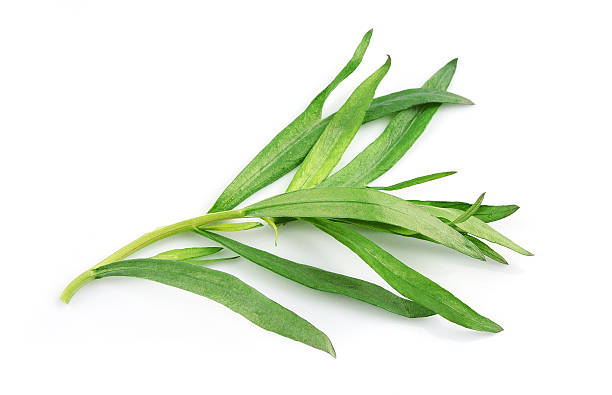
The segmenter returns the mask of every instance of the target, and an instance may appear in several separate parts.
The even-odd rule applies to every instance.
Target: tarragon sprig
[[[434,74],[421,88],[407,89],[374,98],[377,88],[391,67],[390,58],[358,86],[336,113],[323,117],[323,105],[333,90],[359,66],[371,39],[371,29],[362,39],[347,64],[292,122],[274,137],[229,184],[212,206],[208,213],[159,228],[132,241],[78,276],[64,290],[60,297],[67,304],[78,289],[93,280],[113,276],[127,276],[151,280],[195,293],[224,305],[262,328],[335,355],[335,351],[328,337],[305,319],[275,302],[234,276],[213,268],[211,264],[242,257],[285,278],[315,290],[348,297],[408,318],[426,317],[436,314],[463,327],[486,332],[500,332],[502,327],[477,312],[440,285],[419,273],[361,234],[359,228],[419,239],[452,249],[479,260],[491,259],[507,264],[506,260],[482,240],[495,243],[525,255],[532,254],[492,228],[489,223],[505,218],[519,209],[516,205],[493,206],[483,205],[484,193],[473,203],[433,200],[429,201],[405,200],[388,193],[452,175],[455,171],[430,174],[385,187],[368,185],[396,164],[413,145],[442,104],[473,104],[470,100],[446,91],[456,70],[457,60],[452,60]],[[357,255],[401,296],[372,283],[289,260],[233,240],[216,232],[235,232],[256,229],[267,223],[277,232],[277,224],[296,220],[304,221],[334,238]],[[166,251],[145,259],[126,259],[132,254],[157,241],[182,232],[194,232],[222,246],[199,246]],[[381,135],[340,170],[334,170],[362,124],[386,116],[392,116]],[[297,171],[285,192],[242,208],[235,207],[256,192],[297,167]],[[224,249],[232,250],[236,256],[208,258]],[[228,222],[236,219],[258,219],[262,221]]]

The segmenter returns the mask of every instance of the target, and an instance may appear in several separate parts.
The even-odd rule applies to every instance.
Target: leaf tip
[[[262,217],[263,220],[274,229],[275,235],[274,243],[276,247],[277,246],[278,234],[278,229],[273,219],[269,217]]]
[[[327,352],[330,355],[335,359],[337,358],[337,356],[334,348],[332,342],[331,344],[331,340],[326,336],[326,347],[323,351]]]

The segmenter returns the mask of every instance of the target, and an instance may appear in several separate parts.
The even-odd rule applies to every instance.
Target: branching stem
[[[81,274],[69,283],[62,293],[60,299],[68,304],[72,297],[81,287],[95,278],[94,269],[125,258],[132,254],[153,243],[160,240],[176,234],[191,230],[196,227],[206,224],[223,220],[241,218],[245,216],[243,210],[234,210],[211,213],[159,228],[151,232],[147,233],[121,248],[86,271]]]

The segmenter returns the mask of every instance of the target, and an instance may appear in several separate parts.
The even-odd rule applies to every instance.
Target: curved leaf
[[[365,114],[371,103],[376,89],[390,68],[391,60],[388,56],[387,62],[359,85],[334,116],[308,154],[297,171],[288,188],[289,191],[314,187],[326,178],[340,160],[344,152],[362,124]]]
[[[195,231],[201,235],[215,241],[252,262],[284,277],[310,288],[320,291],[342,295],[374,305],[396,314],[412,318],[429,316],[435,314],[431,311],[409,300],[400,297],[379,286],[363,280],[327,271],[311,266],[297,263],[258,249],[254,248],[217,234],[199,230]]]
[[[421,135],[441,104],[428,104],[410,108],[399,113],[393,118],[380,136],[369,145],[350,162],[323,182],[320,186],[345,186],[360,187],[366,185],[380,176],[394,166]],[[446,90],[455,72],[457,59],[454,59],[437,72],[424,84],[423,88],[429,89]]]
[[[468,233],[483,239],[506,247],[524,255],[531,256],[532,254],[495,230],[484,222],[476,217],[472,216],[463,222],[454,225]],[[451,221],[464,213],[462,211],[450,208],[443,208],[431,206],[419,206],[426,209],[428,212],[437,217],[444,218]]]
[[[233,208],[253,193],[279,178],[297,166],[302,160],[318,136],[308,139],[308,131],[314,131],[314,127],[321,122],[322,109],[325,102],[331,92],[359,66],[368,46],[372,33],[372,29],[365,34],[350,60],[329,85],[322,90],[299,116],[280,132],[274,138],[237,176],[226,188],[219,197],[209,212],[215,212],[227,210]],[[297,144],[306,136],[304,143]],[[313,140],[311,145],[309,140]]]
[[[437,241],[446,246],[478,259],[485,259],[480,250],[458,232],[427,212],[424,208],[413,204],[391,195],[374,190],[363,188],[315,188],[281,194],[254,204],[243,209],[244,216],[253,217],[302,217],[347,218],[361,220],[382,222],[403,227],[425,235]]]
[[[372,189],[388,191],[403,189],[409,187],[420,184],[435,180],[452,175],[458,173],[455,171],[446,172],[434,173],[429,175],[418,177],[402,182],[385,187],[368,186],[368,188]]]
[[[499,332],[503,330],[499,325],[476,312],[448,291],[431,280],[410,268],[374,243],[360,234],[342,224],[326,220],[312,218],[307,220],[346,246],[354,252],[371,267],[390,285],[400,293],[421,305],[430,309],[452,322],[470,329],[489,332]]]
[[[518,210],[520,206],[514,205],[481,205],[476,212],[474,216],[485,222],[493,222],[505,218]],[[440,201],[407,200],[410,202],[422,206],[431,206],[443,208],[451,208],[463,211],[469,210],[471,204],[464,202]]]
[[[135,259],[116,262],[94,269],[96,278],[100,278],[112,276],[124,276],[141,278],[151,280],[185,290],[206,297],[223,305],[241,315],[262,328],[303,343],[326,352],[335,357],[335,352],[331,343],[326,335],[307,321],[267,297],[232,275],[226,273],[180,261],[170,261],[151,259]]]

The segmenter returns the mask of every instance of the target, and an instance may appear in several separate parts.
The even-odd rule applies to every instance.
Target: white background
[[[610,151],[611,29],[605,2],[513,2],[503,7],[494,2],[295,2],[109,1],[1,1],[0,5],[0,242],[2,247],[0,357],[3,394],[213,393],[449,393],[458,394],[559,392],[602,393],[609,391],[610,324]],[[389,235],[367,234],[400,259],[439,283],[506,329],[496,336],[472,332],[435,317],[412,321],[339,296],[319,293],[290,282],[241,259],[214,266],[235,274],[323,330],[335,344],[337,358],[263,330],[214,302],[166,286],[137,279],[113,278],[94,282],[81,290],[67,307],[57,299],[69,279],[135,237],[154,228],[203,213],[236,173],[285,125],[294,118],[346,62],[363,34],[374,27],[372,43],[360,68],[335,91],[326,106],[327,114],[337,108],[359,82],[392,55],[392,69],[378,89],[378,95],[419,85],[448,60],[459,56],[459,67],[449,90],[473,99],[475,106],[442,108],[407,156],[377,183],[386,184],[438,171],[459,170],[456,176],[399,192],[405,197],[472,201],[485,190],[487,204],[519,203],[518,213],[494,226],[537,255],[527,258],[500,248],[512,265],[477,262],[441,247]],[[384,284],[362,261],[336,242],[302,223],[283,228],[276,249],[269,227],[243,233],[237,238],[287,258]],[[185,234],[152,246],[137,256],[180,246],[211,245],[209,241]],[[362,128],[342,163],[374,139],[386,124],[382,120]],[[284,190],[291,175],[254,196],[251,202]]]

